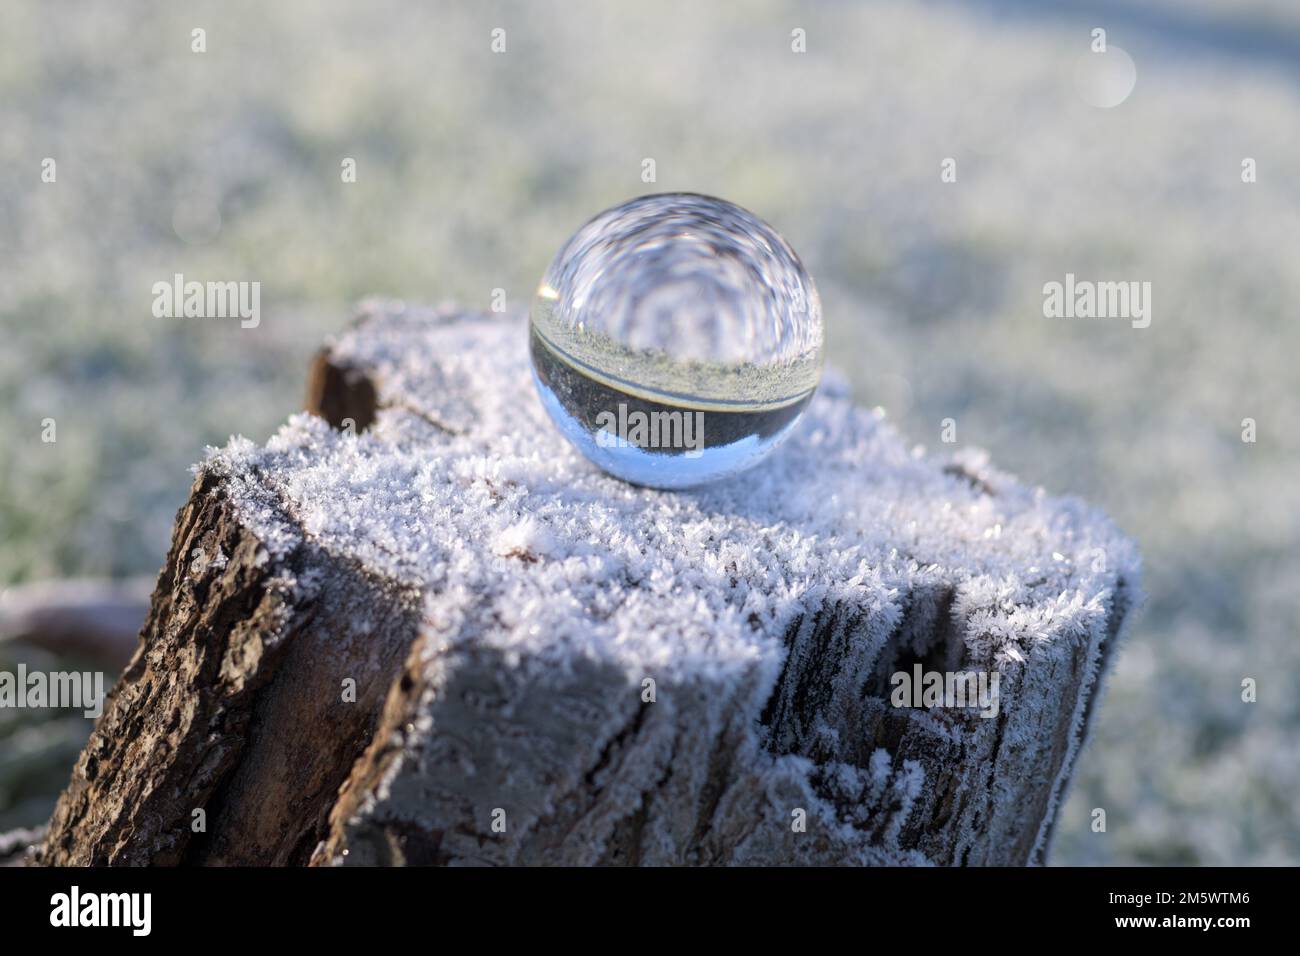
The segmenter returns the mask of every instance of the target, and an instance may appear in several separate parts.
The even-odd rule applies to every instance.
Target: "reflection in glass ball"
[[[542,280],[530,316],[532,368],[545,407],[564,435],[599,467],[630,482],[661,488],[684,488],[731,476],[758,463],[789,433],[814,393],[821,376],[823,333],[817,290],[792,249],[770,226],[736,205],[700,194],[647,195],[601,213],[576,232],[557,254]]]

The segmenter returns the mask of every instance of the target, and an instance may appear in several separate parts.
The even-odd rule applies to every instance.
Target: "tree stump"
[[[722,485],[683,494],[640,489],[601,474],[569,447],[547,421],[530,380],[524,319],[372,302],[313,367],[308,406],[263,447],[237,438],[199,464],[134,657],[120,680],[55,812],[37,861],[49,864],[1017,864],[1041,862],[1124,622],[1138,595],[1136,548],[1097,510],[1020,485],[971,452],[937,459],[907,447],[880,414],[855,407],[832,372],[791,440],[759,468]],[[996,674],[997,710],[895,703],[896,674]]]

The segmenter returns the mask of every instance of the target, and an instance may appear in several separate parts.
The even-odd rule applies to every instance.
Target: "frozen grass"
[[[645,190],[689,189],[720,194],[759,213],[788,237],[820,284],[831,351],[865,403],[882,405],[909,439],[937,447],[943,418],[955,419],[959,445],[979,445],[1027,481],[1088,498],[1140,540],[1150,601],[1113,673],[1110,692],[1056,837],[1056,862],[1300,862],[1300,647],[1294,583],[1300,575],[1298,327],[1288,306],[1300,298],[1295,246],[1300,232],[1300,18],[1285,3],[1100,5],[1096,24],[1074,4],[944,3],[756,7],[745,14],[686,2],[644,5],[317,3],[171,5],[7,2],[0,17],[0,217],[0,583],[63,574],[126,574],[156,569],[199,450],[237,431],[262,441],[300,401],[306,358],[364,293],[486,305],[494,287],[521,305],[560,242],[591,213]],[[1153,325],[1043,319],[1041,287],[1065,275],[1153,282]],[[197,279],[261,280],[263,323],[152,318],[150,285],[178,272]],[[1073,70],[1095,25],[1137,62],[1137,89],[1114,111],[1088,108],[1073,94]],[[222,225],[210,241],[183,242],[172,223],[179,203],[202,212],[213,203]],[[1240,703],[1240,680],[1260,680],[1260,703]],[[508,53],[489,53],[489,30],[508,28]],[[1258,159],[1259,183],[1240,183],[1241,157]],[[958,183],[939,183],[939,161],[957,157]],[[58,184],[39,182],[43,157],[58,159]],[[190,28],[207,29],[208,53],[190,53]],[[358,183],[340,183],[342,157],[358,159]],[[1108,833],[1090,832],[1089,810],[1107,808]],[[788,51],[793,27],[807,29],[808,54]],[[1239,441],[1242,418],[1258,420],[1258,443]],[[658,183],[641,183],[642,158],[656,158]],[[57,444],[39,441],[45,417],[57,419]]]

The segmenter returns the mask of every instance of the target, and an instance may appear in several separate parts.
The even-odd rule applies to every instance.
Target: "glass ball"
[[[643,196],[596,215],[562,246],[541,282],[529,317],[533,376],[548,413],[565,437],[602,470],[635,484],[668,489],[690,487],[733,476],[759,463],[792,431],[820,381],[823,357],[823,327],[816,287],[788,243],[766,223],[733,203],[697,194],[678,193]]]

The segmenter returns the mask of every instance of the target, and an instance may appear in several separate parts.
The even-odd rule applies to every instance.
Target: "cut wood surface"
[[[565,443],[544,415],[529,374],[525,319],[372,302],[311,370],[308,413],[293,417],[263,448],[238,438],[199,465],[139,644],[57,806],[38,860],[52,864],[1013,864],[1042,862],[1119,634],[1138,593],[1136,549],[1099,511],[1018,483],[973,452],[930,457],[906,444],[880,414],[856,407],[832,372],[791,440],[754,471],[709,489],[674,494],[632,487],[600,473]],[[995,676],[996,708],[895,706],[893,674],[919,671]]]

